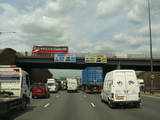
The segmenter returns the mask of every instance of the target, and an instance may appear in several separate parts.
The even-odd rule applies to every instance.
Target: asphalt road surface
[[[68,93],[65,91],[60,91],[60,92],[50,95],[52,96],[48,99],[32,99],[31,105],[29,106],[27,110],[23,111],[17,111],[15,110],[8,113],[7,118],[1,118],[1,120],[53,120],[160,120],[160,97],[142,97],[142,107],[140,108],[126,107],[118,107],[114,109],[109,108],[107,104],[101,102],[100,95],[101,94],[87,94],[83,92],[73,93]]]

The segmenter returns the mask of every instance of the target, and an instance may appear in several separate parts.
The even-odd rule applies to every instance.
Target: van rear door
[[[115,100],[118,101],[126,101],[127,97],[126,98],[126,93],[125,78],[125,73],[122,71],[116,71],[114,75],[115,79],[113,85],[115,87],[113,87],[115,94],[114,92],[115,96]]]
[[[137,101],[139,98],[139,87],[137,79],[134,71],[126,71],[125,74],[126,83],[126,87],[127,93],[126,91],[127,97],[127,101]]]

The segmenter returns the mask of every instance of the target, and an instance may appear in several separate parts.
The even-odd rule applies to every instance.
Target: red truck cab
[[[33,83],[32,86],[32,98],[42,97],[49,98],[50,96],[48,86],[46,83]]]

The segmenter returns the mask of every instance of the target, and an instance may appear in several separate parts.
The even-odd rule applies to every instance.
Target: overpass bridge
[[[79,57],[76,57],[76,62],[72,63],[73,62],[55,62],[54,57],[30,56],[17,56],[16,58],[16,62],[17,66],[19,66],[25,69],[40,68],[57,69],[77,69],[81,70],[87,67],[103,67],[105,73],[112,70],[117,69],[133,69],[137,71],[150,71],[150,59],[148,58],[118,58],[108,57],[106,63],[86,63],[85,61],[85,57],[83,56]],[[158,59],[153,59],[153,70],[156,71],[160,71],[160,58],[156,58]]]

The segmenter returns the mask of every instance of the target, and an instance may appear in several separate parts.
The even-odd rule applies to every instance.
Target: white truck
[[[101,93],[101,97],[102,101],[107,102],[108,104],[111,108],[116,106],[117,105],[126,105],[130,104],[136,106],[136,107],[140,107],[141,100],[140,95],[140,89],[139,84],[137,79],[136,74],[134,70],[115,70],[106,74],[106,76],[104,82],[103,89]]]
[[[58,90],[58,84],[54,78],[49,78],[47,81],[48,87],[50,92],[57,92]]]
[[[77,79],[73,78],[67,78],[67,90],[68,92],[72,91],[76,91],[77,93],[78,89],[78,84]]]
[[[24,71],[20,68],[15,67],[15,65],[12,69],[12,66],[0,66],[0,115],[2,115],[13,109],[17,108],[21,108],[23,109],[27,107],[27,103],[28,105],[30,102],[30,81],[28,73]]]

